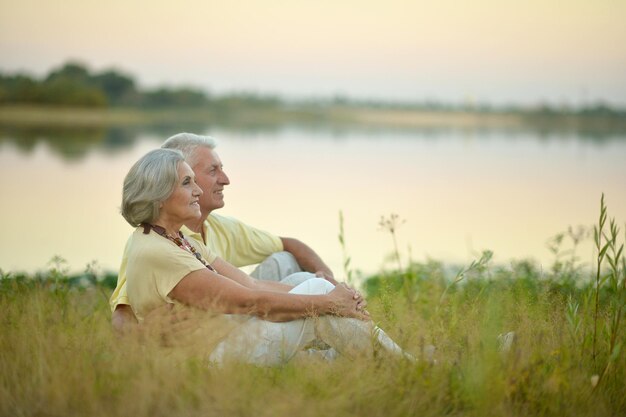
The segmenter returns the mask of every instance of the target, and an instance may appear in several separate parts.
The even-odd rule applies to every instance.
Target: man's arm
[[[334,279],[334,275],[328,266],[324,263],[320,257],[314,250],[304,243],[294,238],[280,237],[285,251],[290,252],[295,258],[302,269],[308,272],[314,273],[318,276],[323,278],[335,285],[339,283]]]

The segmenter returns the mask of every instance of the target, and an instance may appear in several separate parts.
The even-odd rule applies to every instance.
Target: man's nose
[[[224,171],[221,171],[220,182],[221,184],[226,185],[230,184],[230,181],[227,175]]]

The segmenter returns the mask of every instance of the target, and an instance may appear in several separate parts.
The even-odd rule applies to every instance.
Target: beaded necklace
[[[214,268],[203,259],[200,253],[196,251],[195,247],[188,242],[182,233],[183,232],[178,231],[178,236],[176,237],[169,235],[163,227],[157,225],[153,225],[148,223],[141,223],[141,226],[144,228],[143,233],[148,234],[151,229],[161,236],[173,242],[182,249],[187,251],[191,253],[207,268],[213,272],[217,272]]]

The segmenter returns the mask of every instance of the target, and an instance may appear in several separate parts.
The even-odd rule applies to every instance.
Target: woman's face
[[[203,192],[197,184],[196,185],[194,172],[186,162],[182,161],[178,165],[177,171],[178,175],[178,179],[173,192],[168,199],[161,204],[160,218],[179,223],[184,223],[191,220],[196,220],[201,216],[199,202],[199,198]]]

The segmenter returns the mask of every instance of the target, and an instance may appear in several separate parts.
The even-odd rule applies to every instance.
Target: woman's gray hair
[[[124,179],[121,214],[131,226],[137,226],[143,223],[150,223],[157,219],[160,213],[160,203],[166,200],[172,193],[178,180],[178,164],[184,161],[183,155],[180,151],[171,149],[157,149],[149,152],[138,160],[132,167]]]
[[[213,150],[217,145],[215,139],[209,136],[203,136],[190,133],[179,133],[167,139],[160,148],[167,149],[175,149],[181,151],[186,160],[192,168],[195,164],[194,155],[195,150],[199,147],[205,147]]]

